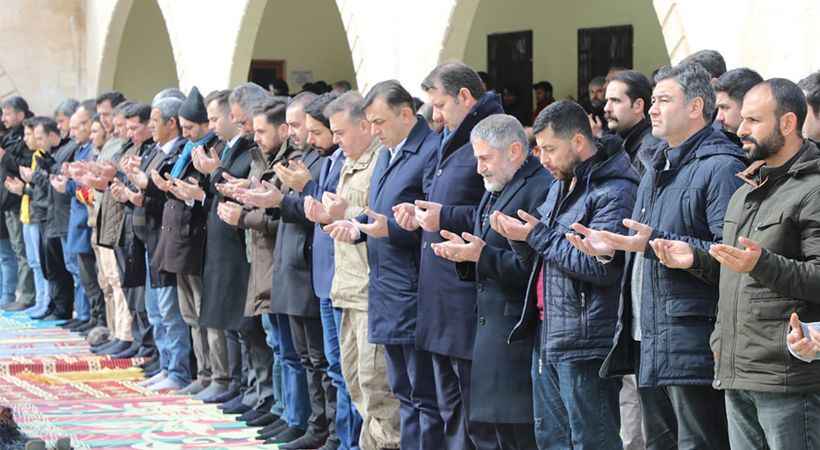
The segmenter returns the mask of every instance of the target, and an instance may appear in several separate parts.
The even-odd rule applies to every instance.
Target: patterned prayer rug
[[[277,446],[265,445],[255,439],[256,430],[236,421],[234,415],[225,415],[214,405],[207,405],[190,397],[150,391],[136,384],[145,378],[137,366],[143,362],[142,358],[116,359],[91,354],[85,341],[76,334],[57,328],[54,322],[47,327],[20,314],[2,313],[0,317],[0,404],[12,407],[17,421],[25,433],[52,443],[59,437],[70,437],[74,449],[227,449],[275,449]]]

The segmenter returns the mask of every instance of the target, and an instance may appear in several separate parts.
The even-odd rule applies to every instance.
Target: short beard
[[[764,160],[776,154],[783,146],[785,142],[785,139],[779,129],[775,128],[772,133],[760,142],[748,135],[740,140],[745,143],[750,143],[753,145],[752,149],[748,151],[748,156],[751,161],[755,161]]]

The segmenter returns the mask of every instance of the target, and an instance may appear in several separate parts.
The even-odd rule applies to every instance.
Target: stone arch
[[[161,2],[154,0],[117,0],[101,7],[109,9],[99,12],[109,19],[104,29],[99,47],[99,59],[95,93],[112,89],[133,90],[135,92],[123,92],[128,96],[144,101],[150,101],[152,93],[162,88],[178,84],[179,78],[173,44],[166,23],[167,19]],[[127,54],[128,58],[121,58],[122,54]],[[140,73],[140,66],[145,71]],[[152,74],[147,79],[145,74]]]
[[[356,85],[356,68],[351,50],[347,25],[338,2],[333,0],[321,0],[321,4],[311,3],[310,9],[305,8],[305,3],[298,0],[280,0],[268,2],[264,0],[249,0],[240,21],[232,54],[229,81],[234,86],[247,80],[249,67],[253,59],[286,59],[286,79],[292,70],[313,70],[314,80],[320,79],[332,83],[345,74]],[[291,91],[296,92],[301,88],[288,79]],[[314,29],[310,25],[312,21],[318,21],[325,26],[317,24]],[[291,33],[299,28],[303,33]],[[301,46],[305,51],[296,51]]]

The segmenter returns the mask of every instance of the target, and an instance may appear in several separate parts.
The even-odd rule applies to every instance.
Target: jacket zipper
[[[547,285],[546,273],[543,280],[544,284],[544,307],[545,317],[542,326],[541,347],[539,350],[539,375],[543,373],[544,359],[546,352],[546,338],[549,333],[548,318],[546,313],[548,302],[547,303],[548,294],[546,289]],[[550,218],[550,225],[554,225],[556,217],[569,197],[573,194],[579,182],[576,178],[576,182],[571,187],[564,197],[559,201],[557,207],[553,210],[553,214]],[[542,271],[545,269],[542,263]]]

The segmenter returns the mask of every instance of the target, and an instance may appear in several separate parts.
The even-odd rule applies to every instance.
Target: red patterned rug
[[[223,414],[215,405],[207,405],[186,396],[152,392],[137,385],[144,378],[138,366],[143,362],[143,358],[115,359],[93,355],[80,336],[55,327],[47,328],[20,315],[0,314],[0,403],[12,407],[17,421],[28,436],[44,438],[49,444],[61,437],[70,437],[74,449],[271,449],[277,446],[264,446],[254,438],[257,430],[235,420],[235,416]],[[25,349],[33,350],[37,355],[25,355]]]

